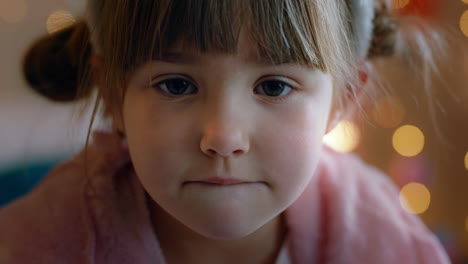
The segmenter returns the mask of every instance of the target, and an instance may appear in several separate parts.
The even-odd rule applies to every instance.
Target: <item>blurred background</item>
[[[441,75],[430,80],[434,100],[427,100],[423,88],[423,82],[412,74],[401,60],[388,60],[378,68],[393,93],[388,96],[383,96],[367,105],[365,118],[344,121],[323,139],[326,144],[339,151],[357,153],[365,160],[386,172],[401,189],[401,206],[410,212],[419,215],[428,226],[438,237],[455,263],[468,263],[468,121],[466,117],[468,108],[468,0],[394,0],[394,7],[402,12],[414,13],[434,22],[447,33],[449,45],[445,49],[444,59],[439,64]],[[55,31],[74,22],[82,14],[85,4],[83,0],[0,0],[0,207],[29,192],[53,166],[71,156],[84,145],[90,114],[80,115],[79,104],[58,104],[46,100],[28,88],[21,74],[21,58],[29,44],[38,37]]]

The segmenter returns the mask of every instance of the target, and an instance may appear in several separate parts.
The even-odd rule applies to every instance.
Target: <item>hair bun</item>
[[[92,49],[89,39],[89,30],[86,23],[82,21],[64,29],[41,38],[32,44],[26,53],[23,59],[23,73],[28,84],[35,90],[41,94],[55,101],[72,101],[86,96],[90,94],[92,84],[90,72],[89,61],[91,55]]]
[[[372,39],[371,44],[368,55],[369,58],[380,56],[392,56],[395,52],[395,48],[397,40],[397,25],[394,19],[391,17],[387,6],[384,4],[379,5],[377,4],[373,21],[374,26]]]

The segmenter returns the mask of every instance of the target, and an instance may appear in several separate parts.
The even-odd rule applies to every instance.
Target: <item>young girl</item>
[[[0,211],[0,263],[283,263],[450,263],[441,246],[419,219],[400,208],[397,190],[388,178],[376,169],[365,164],[354,155],[336,153],[322,146],[322,137],[338,121],[354,111],[371,88],[366,82],[371,58],[391,55],[398,40],[398,17],[392,17],[387,2],[370,0],[164,0],[145,1],[127,0],[89,0],[86,20],[37,42],[25,57],[25,76],[35,89],[54,100],[72,100],[88,96],[95,86],[99,90],[95,110],[103,103],[104,114],[112,120],[112,129],[93,133],[93,142],[73,158],[54,169],[34,191]]]

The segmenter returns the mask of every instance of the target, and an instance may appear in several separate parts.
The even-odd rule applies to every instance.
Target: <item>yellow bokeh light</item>
[[[410,0],[393,0],[393,7],[396,9],[398,9],[406,7],[410,2]]]
[[[468,171],[468,151],[465,155],[464,160],[465,167]]]
[[[62,10],[61,10],[53,12],[50,16],[49,14],[49,16],[46,23],[46,28],[48,32],[50,34],[58,31],[72,25],[76,22],[76,20],[72,14],[70,12]]]
[[[4,0],[0,0],[0,19],[1,19],[8,23],[17,23],[21,21],[27,16],[28,10],[28,5],[25,0],[16,0],[12,1]]]
[[[378,100],[375,104],[372,111],[372,115],[374,122],[384,128],[392,128],[400,125],[404,118],[405,114],[405,110],[403,105],[399,99],[395,97],[385,97]]]
[[[427,211],[430,205],[431,200],[431,196],[429,191],[423,184],[414,182],[406,185],[401,189],[399,198],[401,207],[408,212],[414,214],[421,214]]]
[[[406,125],[397,129],[393,135],[392,141],[394,149],[402,156],[411,157],[418,155],[422,151],[424,147],[425,142],[424,135],[419,128],[410,125]]]
[[[340,122],[334,129],[324,136],[323,141],[326,145],[339,152],[351,152],[356,148],[359,143],[360,137],[360,133],[359,129],[353,122],[344,120]]]
[[[466,217],[465,222],[465,228],[468,233],[468,217]]]
[[[468,4],[468,0],[462,0],[462,2],[466,3],[467,4]]]
[[[461,31],[462,31],[464,35],[468,37],[468,10],[465,10],[463,14],[460,19],[460,25]]]

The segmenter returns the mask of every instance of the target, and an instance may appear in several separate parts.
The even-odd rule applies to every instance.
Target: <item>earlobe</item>
[[[352,98],[347,98],[347,100],[350,100],[359,101],[355,103],[360,103],[360,98],[361,100],[365,88],[368,84],[370,67],[369,62],[362,62],[359,64],[359,68],[357,74],[358,74],[358,78],[356,84],[354,88],[350,85],[347,85],[346,90],[347,88],[347,94]]]
[[[341,116],[342,119],[352,118],[359,110],[364,110],[368,101],[368,95],[365,90],[368,85],[370,66],[369,62],[361,62],[357,74],[357,79],[354,85],[350,84],[346,85],[346,93],[343,103],[343,112]]]

